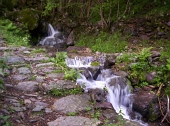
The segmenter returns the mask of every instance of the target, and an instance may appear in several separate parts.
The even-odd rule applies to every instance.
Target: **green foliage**
[[[50,15],[52,10],[56,8],[56,7],[60,5],[58,4],[57,4],[55,0],[45,0],[46,4],[45,6],[45,10],[43,11],[43,15],[46,16]]]
[[[168,69],[169,71],[170,69],[170,59],[167,59],[167,62],[166,66]]]
[[[4,123],[3,126],[11,126],[11,122],[7,120],[11,117],[9,116],[2,116],[1,114],[0,119],[2,119]]]
[[[65,52],[59,52],[57,53],[55,58],[50,58],[51,63],[52,62],[57,66],[63,70],[66,70],[67,68],[65,61],[65,58],[67,58],[67,53]]]
[[[91,63],[91,66],[100,66],[100,62],[95,61]]]
[[[77,72],[75,69],[69,69],[66,64],[65,61],[65,60],[67,57],[67,53],[65,52],[59,52],[57,53],[55,58],[50,58],[50,61],[54,63],[55,65],[61,69],[62,70],[59,70],[57,71],[64,72],[65,76],[64,74],[64,79],[67,80],[71,80],[76,81],[76,80],[79,76],[78,70]]]
[[[90,107],[86,107],[86,111],[89,111],[93,109]]]
[[[118,68],[122,70],[126,70],[129,74],[128,78],[133,82],[132,85],[140,87],[147,86],[150,84],[154,84],[155,86],[159,86],[161,82],[162,83],[166,83],[168,78],[167,71],[168,70],[166,66],[164,65],[154,65],[150,63],[149,57],[151,56],[151,52],[149,51],[153,48],[151,47],[147,48],[144,48],[140,51],[137,53],[125,53],[121,55],[116,58],[117,63],[116,64]],[[149,72],[155,71],[157,74],[152,81],[153,82],[146,82],[146,74],[151,73]],[[133,81],[134,80],[136,81]]]
[[[37,48],[39,49],[34,49],[34,50],[30,52],[34,54],[39,53],[45,53],[47,51],[42,48]]]
[[[77,113],[75,112],[70,112],[65,115],[69,116],[76,116]]]
[[[29,34],[25,31],[25,32],[20,28],[19,28],[10,21],[6,19],[0,19],[0,30],[1,28],[0,34],[2,34],[4,39],[10,44],[12,45],[19,46],[28,46],[29,44],[29,38],[30,38]]]
[[[99,110],[95,110],[97,111],[93,111],[95,112],[90,115],[95,119],[98,120],[100,116],[100,111]]]
[[[78,46],[86,46],[90,48],[95,52],[96,51],[110,53],[120,52],[120,51],[124,50],[126,45],[127,45],[127,41],[122,37],[120,33],[115,33],[112,35],[109,34],[104,32],[102,32],[97,35],[98,36],[88,35],[89,36],[82,35],[79,39],[76,44]]]
[[[143,48],[141,52],[140,53],[136,55],[139,61],[142,62],[146,60],[148,60],[148,59],[151,55],[151,54],[150,50],[154,47],[151,47],[147,48]]]
[[[62,96],[63,96],[75,94],[82,94],[82,90],[83,91],[81,87],[75,87],[77,88],[69,89],[70,90],[64,89],[60,89],[54,88],[48,93],[54,96],[59,96],[57,97]]]
[[[5,68],[9,69],[10,67],[6,64],[6,60],[4,58],[0,58],[0,76],[5,76],[4,70]],[[4,88],[3,83],[4,83],[2,79],[0,77],[0,89]]]
[[[64,79],[67,80],[71,80],[76,81],[76,80],[79,76],[79,74],[76,70],[72,68],[73,69],[67,70],[65,72]]]

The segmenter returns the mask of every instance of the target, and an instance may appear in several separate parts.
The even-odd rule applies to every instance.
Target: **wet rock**
[[[80,73],[82,73],[86,78],[87,79],[93,80],[92,79],[96,80],[98,75],[101,73],[99,67],[90,67],[88,68],[79,68]]]
[[[67,46],[73,46],[74,44],[74,34],[73,29],[67,38],[66,42]]]
[[[72,89],[76,87],[75,82],[64,80],[59,80],[55,81],[50,81],[48,84],[44,83],[42,85],[42,89],[43,87],[44,91],[48,91],[54,88],[56,88],[60,90],[61,89],[67,89],[65,90],[70,89]]]
[[[37,88],[38,83],[34,81],[28,81],[24,82],[19,82],[18,85],[15,86],[15,88],[23,91],[28,91],[32,92],[33,91],[37,91],[38,87]]]
[[[110,78],[110,79],[108,83],[109,86],[117,86],[117,84],[119,84],[121,88],[125,89],[123,88],[125,88],[127,84],[126,83],[126,79],[124,77],[118,76],[117,76]]]
[[[127,77],[128,75],[129,74],[123,71],[118,70],[120,71],[115,71],[114,73],[115,75],[123,77]]]
[[[109,102],[99,102],[98,104],[98,101],[95,105],[96,108],[101,109],[113,109],[113,107],[111,103]]]
[[[20,67],[22,68],[18,68],[19,75],[20,74],[30,74],[31,72],[31,70],[29,68],[25,67]]]
[[[116,56],[113,54],[107,54],[107,57],[104,63],[104,68],[107,69],[111,68],[114,64],[115,66],[116,60]]]
[[[25,62],[24,59],[18,56],[8,56],[7,59],[7,63],[24,63]]]
[[[85,110],[86,110],[87,107],[92,107],[91,103],[90,105],[89,103],[90,97],[86,94],[82,94],[84,95],[73,95],[67,96],[55,101],[55,103],[54,103],[52,108],[54,108],[52,109],[58,112],[68,113],[75,112],[79,112]]]
[[[68,116],[64,117],[60,117],[53,121],[47,123],[48,126],[98,126],[101,122],[99,120],[91,119],[79,116]]]
[[[106,100],[106,96],[107,94],[105,90],[97,88],[93,89],[88,89],[88,93],[90,94],[91,100],[93,102],[97,102],[95,101],[100,102],[105,102]]]
[[[133,105],[133,109],[138,112],[144,117],[148,117],[150,108],[152,104],[157,102],[157,96],[155,94],[148,91],[143,91],[141,88],[141,90],[134,92],[134,97],[133,95],[134,100]]]

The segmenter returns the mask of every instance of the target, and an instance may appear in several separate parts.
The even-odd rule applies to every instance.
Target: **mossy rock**
[[[8,16],[11,20],[15,20],[20,23],[21,23],[21,25],[29,30],[33,30],[38,27],[39,18],[39,14],[37,10],[33,9],[30,9],[26,8],[28,9],[24,9],[20,11],[11,12]]]
[[[2,9],[3,8],[10,10],[13,10],[14,6],[18,3],[18,0],[1,0],[0,5],[2,5]]]
[[[149,109],[149,114],[147,115],[149,115],[148,119],[150,120],[148,121],[154,121],[158,119],[161,115],[160,110],[159,112],[159,107],[158,103],[152,103]]]

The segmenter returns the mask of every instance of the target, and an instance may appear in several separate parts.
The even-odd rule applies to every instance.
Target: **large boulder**
[[[159,116],[160,118],[161,113],[160,115],[159,107],[156,94],[153,93],[149,91],[147,91],[140,89],[139,91],[135,91],[134,94],[133,98],[134,98],[133,106],[133,110],[134,110],[142,115],[143,117],[144,118],[148,120],[153,121],[157,119]]]

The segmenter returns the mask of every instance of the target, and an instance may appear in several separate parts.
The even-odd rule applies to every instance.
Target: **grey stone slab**
[[[73,95],[67,96],[55,101],[55,102],[52,107],[54,111],[60,112],[60,111],[64,113],[79,112],[85,110],[86,110],[87,107],[94,107],[90,104],[89,103],[90,98],[89,95],[85,94],[81,94],[83,95]]]
[[[38,87],[37,88],[38,83],[35,81],[26,81],[24,82],[19,82],[18,85],[15,86],[15,88],[23,91],[37,91]]]
[[[53,121],[47,123],[48,126],[98,126],[101,122],[99,120],[91,119],[85,117],[77,116],[67,116],[65,117],[60,117]]]

